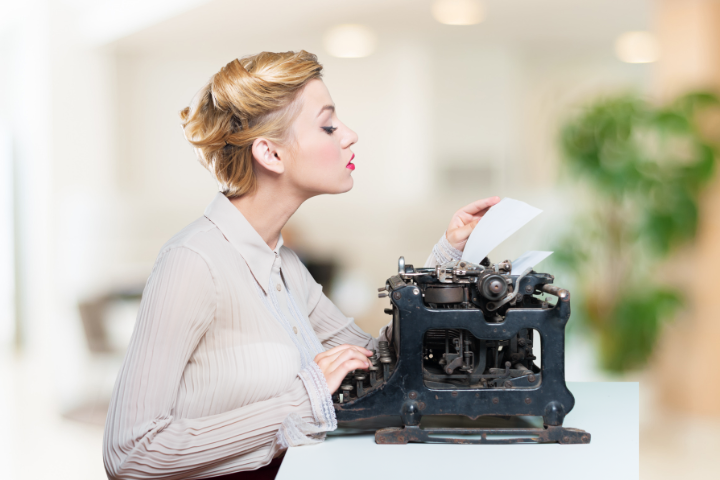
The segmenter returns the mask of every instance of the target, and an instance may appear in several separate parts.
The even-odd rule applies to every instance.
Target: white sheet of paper
[[[552,251],[528,251],[523,254],[512,262],[512,268],[511,275],[520,275],[523,271],[529,267],[534,267],[553,253]]]
[[[505,197],[497,204],[489,209],[476,226],[470,236],[464,249],[462,260],[478,264],[497,246],[523,226],[543,211],[524,202]]]

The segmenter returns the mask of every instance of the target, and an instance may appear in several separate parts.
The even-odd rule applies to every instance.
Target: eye
[[[336,129],[337,131],[337,127],[333,127],[331,126],[329,127],[321,127],[326,133],[330,135],[333,134]]]

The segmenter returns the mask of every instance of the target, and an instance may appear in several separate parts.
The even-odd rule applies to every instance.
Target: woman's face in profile
[[[351,174],[355,167],[351,162],[354,156],[350,148],[358,139],[357,134],[342,123],[336,115],[334,104],[327,88],[322,80],[314,79],[309,82],[302,91],[298,100],[302,103],[302,108],[292,126],[295,143],[292,156],[292,161],[288,170],[292,183],[311,196],[328,193],[341,193],[349,191],[354,186]]]

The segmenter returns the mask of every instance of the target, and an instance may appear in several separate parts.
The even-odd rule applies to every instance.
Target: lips
[[[351,169],[349,170],[353,170],[355,169],[355,165],[351,163],[356,155],[353,154],[350,160],[346,166],[346,168]]]

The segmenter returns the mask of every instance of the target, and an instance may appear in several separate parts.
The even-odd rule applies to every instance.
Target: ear
[[[252,145],[252,151],[253,157],[258,164],[267,171],[279,174],[284,173],[284,164],[280,156],[278,145],[264,138],[260,137],[260,138],[255,139]]]

